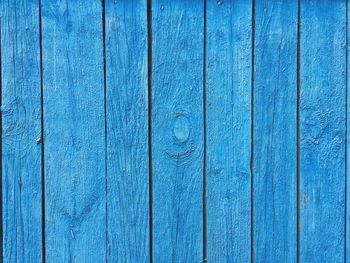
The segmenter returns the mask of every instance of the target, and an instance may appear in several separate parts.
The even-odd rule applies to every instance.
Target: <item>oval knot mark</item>
[[[179,143],[183,143],[187,141],[190,136],[190,123],[187,117],[183,115],[177,115],[179,116],[175,116],[175,120],[173,124],[173,136],[177,142],[178,141]]]

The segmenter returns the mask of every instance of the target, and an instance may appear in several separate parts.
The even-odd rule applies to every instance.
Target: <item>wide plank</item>
[[[46,224],[46,262],[105,262],[106,258],[106,182],[104,96],[103,37],[102,6],[101,1],[93,0],[88,3],[83,0],[66,1],[42,0],[42,26],[44,122],[45,192]]]
[[[203,260],[203,158],[204,148],[203,103],[203,80],[204,10],[203,1],[153,0],[152,5],[152,123],[153,221],[153,262],[199,262]]]

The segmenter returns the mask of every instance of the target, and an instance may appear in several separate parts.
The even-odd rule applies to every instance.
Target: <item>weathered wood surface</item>
[[[249,262],[251,254],[251,239],[250,235],[251,223],[251,176],[250,169],[251,147],[251,101],[252,91],[251,87],[252,57],[252,1],[241,0],[243,1],[226,1],[219,5],[217,1],[207,1],[206,64],[206,69],[207,153],[207,188],[207,262]]]
[[[3,233],[2,240],[3,262],[13,263],[26,262],[37,262],[41,260],[42,254],[42,201],[41,180],[42,176],[41,165],[41,100],[40,61],[39,10],[38,2],[26,1],[0,1],[1,35],[1,114],[2,138],[1,142],[2,154],[2,225]]]
[[[254,111],[253,134],[253,216],[253,234],[254,262],[296,262],[297,254],[297,124],[297,41],[298,1],[267,1],[256,1],[255,10],[254,64],[254,102],[253,107]]]
[[[284,262],[349,262],[349,203],[347,169],[349,162],[347,154],[348,90],[347,1],[273,0],[209,0],[205,1],[157,0],[104,1],[4,0],[0,2],[1,110],[1,262]]]
[[[45,0],[42,4],[42,33],[44,121],[45,206],[46,262],[105,262],[106,256],[106,182],[104,92],[102,5],[100,1],[89,1],[89,4],[82,0],[59,2],[52,0]]]
[[[300,249],[300,262],[343,262],[345,257],[344,251],[345,239],[345,175],[346,107],[346,1],[301,1],[300,26],[300,223],[299,227]]]
[[[107,143],[107,204],[108,262],[148,262],[150,258],[149,223],[148,138],[148,103],[147,80],[148,74],[147,51],[147,9],[146,2],[138,0],[124,1],[117,1],[107,0],[106,5],[106,81]]]
[[[203,154],[204,150],[203,103],[203,83],[204,9],[203,1],[176,1],[154,0],[152,8],[152,127],[153,199],[153,262],[200,262],[203,258]]]

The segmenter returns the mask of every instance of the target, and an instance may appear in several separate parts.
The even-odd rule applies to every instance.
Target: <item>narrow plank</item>
[[[298,1],[279,1],[266,0],[255,3],[254,78],[254,157],[253,161],[254,213],[253,225],[254,231],[254,262],[296,262],[297,252],[297,120],[297,39]]]
[[[350,262],[350,206],[349,208],[350,202],[350,191],[349,193],[350,185],[350,179],[349,175],[350,159],[349,153],[350,145],[350,132],[348,127],[350,127],[350,120],[349,107],[350,103],[349,84],[349,26],[349,1],[347,1],[346,14],[346,64],[347,62],[346,69],[346,78],[347,76],[346,85],[346,140],[345,159],[346,157],[345,176],[345,185],[346,189],[345,196],[346,200],[345,213],[345,252],[344,250],[345,256],[345,262],[348,263]]]
[[[203,192],[203,129],[203,54],[204,10],[203,1],[153,0],[152,12],[153,65],[152,72],[153,83],[152,106],[152,142],[153,164],[153,258],[154,262],[199,262],[203,260],[203,204],[202,200]]]
[[[300,49],[300,174],[300,262],[344,262],[344,234],[345,172],[345,120],[346,114],[345,110],[346,92],[346,1],[309,1],[303,0],[301,4]]]
[[[148,180],[149,176],[148,151],[148,103],[147,80],[148,73],[147,58],[147,8],[146,1],[137,0],[123,1],[107,0],[106,5],[106,56],[107,96],[107,166],[108,184],[107,200],[108,262],[149,262],[150,256],[149,227],[149,201]]]
[[[1,109],[2,113],[2,197],[3,245],[3,262],[41,262],[42,257],[41,204],[41,147],[40,140],[41,126],[40,49],[39,24],[39,6],[37,1],[15,0],[17,1],[1,1],[1,47],[2,93]]]
[[[207,4],[207,35],[206,39],[207,47],[206,89],[207,129],[207,246],[207,262],[249,262],[251,253],[251,201],[251,178],[250,169],[251,147],[251,92],[252,32],[252,2],[244,0],[234,1],[223,1],[209,0]]]
[[[102,11],[101,1],[89,1],[89,5],[84,0],[64,1],[44,0],[42,4],[42,24],[44,107],[44,133],[46,220],[46,262],[106,262],[106,189],[104,99]]]

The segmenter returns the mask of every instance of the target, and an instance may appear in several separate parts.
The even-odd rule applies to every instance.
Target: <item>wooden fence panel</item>
[[[348,137],[348,0],[285,0],[127,0],[66,0],[2,0],[0,4],[1,187],[0,262],[202,262],[349,262],[349,222]]]

